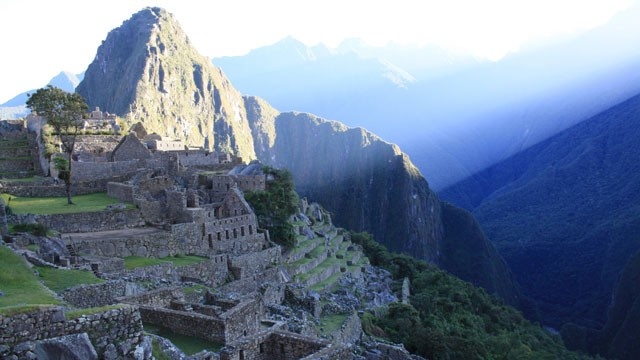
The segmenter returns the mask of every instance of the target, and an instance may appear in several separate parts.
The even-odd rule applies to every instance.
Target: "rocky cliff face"
[[[281,113],[273,119],[276,137],[270,142],[255,141],[266,145],[257,152],[261,160],[274,166],[289,168],[293,174],[299,193],[312,199],[321,199],[322,203],[336,215],[335,220],[341,226],[358,231],[368,231],[375,235],[376,240],[383,243],[393,250],[409,253],[419,258],[437,262],[439,255],[439,244],[443,236],[439,201],[419,172],[399,148],[360,128],[349,128],[339,122],[327,121],[305,113]],[[256,115],[249,118],[266,121],[263,116]],[[251,124],[257,129],[261,122]],[[260,134],[257,140],[266,137]]]
[[[450,239],[443,225],[441,203],[417,169],[399,148],[360,128],[349,128],[338,122],[324,120],[305,113],[281,113],[259,98],[241,97],[220,71],[211,65],[192,48],[183,32],[169,13],[158,8],[146,8],[111,32],[100,48],[78,89],[91,106],[100,106],[102,110],[117,113],[132,123],[140,121],[148,131],[183,139],[192,145],[203,145],[242,156],[244,160],[258,159],[267,164],[289,169],[292,173],[300,194],[320,203],[330,211],[338,225],[354,230],[367,230],[393,251],[401,251],[435,263],[442,263],[442,247]],[[491,281],[474,280],[477,284],[508,299],[515,290],[514,283],[507,281],[497,286]],[[445,263],[460,268],[479,265],[459,262],[451,256]],[[486,243],[486,239],[463,237],[456,243],[463,247],[466,241]],[[501,261],[494,252],[482,261]],[[480,269],[496,269],[489,264]],[[488,278],[497,278],[494,272]],[[463,231],[473,237],[473,232]]]
[[[256,159],[242,97],[232,86],[220,70],[211,65],[209,60],[199,54],[191,45],[188,38],[170,13],[160,8],[147,8],[135,14],[119,27],[111,31],[98,49],[96,56],[86,71],[84,80],[78,85],[77,90],[91,105],[124,117],[130,125],[142,121],[148,132],[181,139],[188,145],[235,153],[247,160]]]

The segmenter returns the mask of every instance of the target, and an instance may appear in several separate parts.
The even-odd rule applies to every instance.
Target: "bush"
[[[13,232],[21,232],[30,233],[37,236],[46,236],[49,230],[45,225],[38,223],[33,223],[27,224],[23,223],[21,224],[17,224],[12,227]]]

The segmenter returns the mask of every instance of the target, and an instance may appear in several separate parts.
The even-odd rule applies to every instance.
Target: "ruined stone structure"
[[[25,121],[20,120],[6,120],[0,122],[0,178],[13,178],[28,177],[36,175],[43,175],[38,163],[38,155],[36,143],[36,135],[28,131]]]
[[[108,132],[117,133],[119,129],[117,127],[116,121],[117,115],[106,112],[101,111],[99,107],[96,107],[94,110],[89,112],[87,117],[83,123],[83,130],[90,130],[96,132]]]
[[[148,149],[152,150],[163,151],[180,151],[185,149],[185,145],[184,142],[178,139],[172,139],[155,134],[151,134],[144,137],[143,139]]]
[[[362,282],[367,263],[358,246],[351,243],[348,234],[334,227],[328,214],[317,205],[303,201],[295,220],[299,247],[283,256],[281,248],[270,240],[269,233],[258,228],[258,220],[242,192],[266,190],[267,182],[260,163],[242,164],[240,159],[229,155],[189,149],[161,150],[162,146],[149,148],[139,137],[146,134],[142,127],[126,136],[80,137],[77,156],[73,159],[75,191],[106,191],[112,197],[134,205],[128,209],[123,203],[99,212],[61,215],[8,215],[9,223],[40,223],[62,234],[45,245],[31,238],[17,240],[11,245],[20,248],[25,257],[41,266],[61,266],[87,269],[108,282],[68,289],[60,295],[70,307],[87,308],[123,303],[130,305],[106,312],[64,321],[56,311],[48,315],[38,312],[7,320],[0,317],[0,346],[0,356],[29,357],[44,346],[15,336],[17,327],[6,324],[30,323],[29,338],[48,342],[47,337],[69,336],[86,337],[99,358],[148,359],[143,346],[142,322],[170,329],[174,333],[200,338],[224,346],[210,358],[229,359],[343,359],[352,357],[353,344],[361,341],[361,326],[353,304],[332,297],[329,302],[318,294],[345,278],[340,287]],[[65,195],[62,186],[44,183],[8,185],[4,188],[18,195]],[[125,258],[136,257],[168,259],[187,255],[201,260],[187,265],[175,265],[172,261],[130,269],[125,266]],[[321,338],[316,328],[318,319],[325,314],[345,316],[340,328]],[[375,294],[362,292],[377,305],[397,300],[377,277]],[[187,293],[187,287],[207,287],[206,293]],[[23,248],[37,244],[37,254]],[[122,321],[122,329],[115,330],[117,321]],[[102,317],[107,324],[97,329]],[[43,330],[50,327],[56,330],[47,333]],[[124,344],[116,349],[116,341]]]
[[[141,346],[144,340],[143,329],[140,313],[136,307],[123,305],[119,307],[103,312],[66,319],[64,309],[60,307],[46,308],[35,312],[6,316],[0,316],[0,345],[0,359],[34,359],[42,346],[41,341],[48,339],[75,334],[87,334],[97,353],[102,358],[136,358],[135,353],[143,351]],[[142,353],[137,358],[143,359],[148,358]]]

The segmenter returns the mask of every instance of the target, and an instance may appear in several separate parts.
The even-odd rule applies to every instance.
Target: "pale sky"
[[[173,13],[199,52],[208,57],[243,54],[254,48],[274,43],[289,35],[311,46],[320,42],[335,48],[343,39],[358,37],[373,45],[382,45],[390,41],[406,44],[435,44],[447,49],[496,60],[528,43],[537,43],[574,35],[605,23],[617,13],[632,6],[636,0],[439,0],[435,1],[397,0],[227,0],[223,1],[159,0],[113,0],[108,2],[57,0],[0,0],[0,104],[24,91],[40,88],[61,71],[82,73],[94,58],[98,47],[110,31],[119,26],[133,14],[147,6],[160,6]]]

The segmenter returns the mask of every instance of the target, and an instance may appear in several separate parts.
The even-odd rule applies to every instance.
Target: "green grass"
[[[159,342],[154,338],[153,340],[152,338],[152,356],[157,360],[171,360],[171,359],[168,355],[164,353],[161,346]]]
[[[1,194],[5,202],[12,210],[15,213],[48,214],[61,214],[85,212],[94,212],[104,210],[107,205],[122,203],[117,199],[109,197],[106,193],[95,193],[93,194],[73,196],[72,199],[75,205],[68,205],[66,197],[18,197],[8,194]],[[133,204],[127,204],[127,209],[133,208]]]
[[[196,285],[186,286],[188,287],[183,287],[183,291],[185,295],[190,295],[195,293],[202,294],[206,292],[206,291],[210,289],[206,286],[198,284],[194,284]]]
[[[2,179],[3,184],[4,183],[12,183],[10,184],[17,183],[33,183],[38,181],[42,181],[44,178],[40,176],[32,176],[30,177],[24,178],[6,179]]]
[[[31,269],[29,269],[23,259],[4,246],[0,246],[0,289],[4,294],[0,299],[0,308],[10,306],[17,307],[29,305],[48,304],[60,304],[60,301],[40,282]]]
[[[317,292],[321,292],[322,291],[330,285],[336,284],[337,280],[344,274],[341,272],[337,272],[339,273],[334,274],[328,278],[310,287],[310,289],[311,289]]]
[[[74,270],[60,269],[38,266],[36,268],[43,283],[49,288],[57,293],[59,293],[71,287],[83,284],[95,284],[104,282],[103,280],[98,278],[91,272],[87,270]]]
[[[166,328],[148,324],[143,324],[145,332],[157,335],[165,338],[169,340],[187,355],[193,355],[203,350],[206,350],[214,352],[218,352],[224,345],[184,335],[177,334]]]
[[[142,267],[157,265],[170,262],[177,266],[182,266],[189,265],[201,262],[207,260],[207,258],[193,255],[178,255],[161,258],[151,258],[136,256],[125,257],[125,267],[129,270],[137,268]]]
[[[349,314],[336,314],[334,315],[322,316],[320,319],[321,333],[324,335],[328,335],[338,330],[343,325]]]

